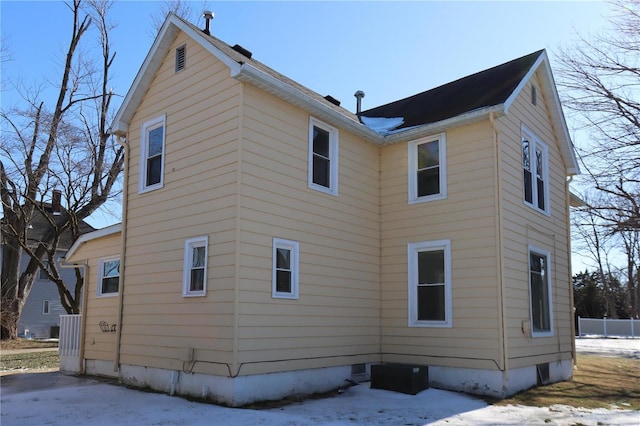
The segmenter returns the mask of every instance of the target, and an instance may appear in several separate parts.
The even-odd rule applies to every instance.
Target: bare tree
[[[196,2],[185,0],[165,0],[160,5],[159,9],[151,17],[151,21],[152,27],[150,31],[150,37],[155,38],[164,21],[169,13],[173,13],[190,22],[195,22],[201,15],[203,11],[208,9],[208,2],[204,1],[200,2],[200,9],[196,9],[194,6]]]
[[[612,3],[611,30],[605,33],[582,37],[579,44],[562,51],[558,57],[558,73],[563,103],[569,110],[578,126],[576,130],[588,135],[588,141],[577,147],[583,168],[586,172],[583,182],[591,194],[585,194],[594,201],[589,206],[600,236],[608,235],[626,261],[623,268],[627,281],[631,314],[638,317],[638,268],[640,264],[638,238],[640,227],[640,0],[619,0]],[[594,231],[594,223],[589,222],[587,231],[581,234],[588,234]]]
[[[0,196],[4,213],[1,225],[2,246],[1,321],[2,338],[17,338],[17,323],[38,271],[42,270],[57,285],[63,306],[68,313],[79,313],[80,297],[83,282],[78,271],[73,292],[66,287],[53,258],[64,233],[71,233],[74,239],[78,236],[81,222],[112,197],[117,196],[118,178],[123,166],[124,151],[108,133],[110,106],[113,94],[109,87],[109,72],[114,59],[109,38],[110,26],[106,17],[112,2],[74,0],[66,5],[71,13],[71,37],[64,59],[62,74],[55,87],[59,88],[55,105],[49,107],[37,89],[22,95],[26,103],[23,108],[0,112],[2,131],[0,150]],[[34,245],[28,238],[28,228],[35,216],[42,216],[48,223],[47,230]],[[55,187],[61,194],[63,208],[58,215],[48,214],[44,201]],[[98,35],[101,51],[96,55],[90,55],[81,48],[93,31]],[[22,272],[20,266],[22,256],[28,256],[28,263]]]

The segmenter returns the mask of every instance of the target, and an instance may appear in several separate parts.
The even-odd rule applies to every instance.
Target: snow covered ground
[[[232,409],[209,404],[190,402],[182,398],[133,390],[89,378],[62,376],[58,373],[40,373],[53,383],[25,387],[16,385],[20,381],[10,376],[3,376],[1,390],[0,422],[3,426],[44,424],[51,425],[299,425],[487,425],[503,424],[534,425],[546,424],[555,425],[583,424],[588,425],[640,425],[639,411],[606,409],[588,410],[564,406],[555,406],[542,408],[517,406],[489,406],[482,400],[463,394],[435,389],[429,389],[413,396],[369,388],[368,383],[353,387],[331,398],[312,400],[267,410]],[[640,358],[640,339],[577,339],[576,343],[579,353],[584,352]]]

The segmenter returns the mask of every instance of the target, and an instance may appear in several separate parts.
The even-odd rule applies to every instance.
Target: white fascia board
[[[167,52],[177,33],[177,30],[172,13],[163,24],[151,48],[148,53],[112,122],[110,133],[116,135],[124,136],[128,130],[129,123],[140,103],[156,72],[159,68]]]
[[[410,141],[436,133],[442,132],[452,127],[478,122],[489,118],[491,112],[497,117],[504,115],[504,104],[500,104],[493,106],[479,109],[444,120],[419,126],[409,128],[409,129],[388,135],[384,139],[384,145]]]
[[[72,245],[67,252],[65,256],[65,261],[73,257],[76,251],[86,242],[107,236],[121,232],[122,228],[122,222],[117,224],[113,225],[94,231],[81,235]]]
[[[128,130],[130,121],[141,102],[155,74],[161,65],[169,50],[179,30],[186,34],[230,68],[232,75],[240,65],[205,39],[205,35],[195,30],[174,14],[170,13],[160,30],[139,71],[112,122],[110,133],[112,134],[124,136]]]
[[[522,91],[526,84],[530,80],[541,65],[543,65],[545,70],[542,76],[544,81],[543,91],[546,99],[551,100],[552,105],[550,105],[552,119],[559,134],[557,135],[560,139],[560,147],[563,158],[567,161],[567,175],[570,176],[580,174],[580,170],[564,116],[547,54],[545,49],[537,59],[509,97],[505,103],[505,114],[508,114],[509,108]]]
[[[357,121],[351,119],[336,111],[288,84],[248,64],[244,62],[236,73],[232,73],[232,77],[240,81],[249,83],[290,103],[306,110],[321,120],[325,121],[337,127],[343,128],[356,134],[371,142],[382,144],[384,139],[380,134],[374,131]]]
[[[527,83],[532,77],[535,73],[541,63],[546,60],[546,51],[543,51],[541,54],[530,68],[526,75],[522,78],[518,85],[504,103],[505,107],[505,114],[508,114],[509,109],[512,104],[522,91]]]
[[[580,169],[575,152],[574,146],[569,133],[561,103],[559,97],[549,61],[546,59],[544,63],[546,72],[542,75],[545,82],[544,92],[547,99],[552,99],[551,114],[557,125],[556,127],[560,134],[559,136],[565,140],[560,146],[563,156],[567,162],[567,174],[570,176],[581,174]]]

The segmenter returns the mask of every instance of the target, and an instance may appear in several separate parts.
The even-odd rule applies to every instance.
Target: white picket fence
[[[59,355],[60,359],[60,370],[65,372],[76,373],[80,372],[80,365],[79,363],[80,349],[81,329],[82,315],[60,315]]]
[[[578,336],[595,335],[607,337],[610,336],[631,337],[633,338],[640,337],[640,319],[607,319],[606,317],[602,319],[584,318],[578,317]]]

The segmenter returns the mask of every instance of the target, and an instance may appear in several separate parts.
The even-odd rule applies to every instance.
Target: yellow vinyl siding
[[[378,148],[339,129],[339,177],[338,197],[307,188],[309,114],[250,86],[245,86],[243,115],[242,175],[239,260],[240,274],[238,332],[238,364],[253,363],[242,367],[241,374],[250,374],[379,360],[379,301]],[[299,242],[299,299],[272,299],[272,246],[274,237]],[[286,362],[254,362],[290,360]]]
[[[497,368],[500,357],[499,313],[496,268],[495,176],[494,139],[491,124],[487,121],[446,131],[446,149],[447,199],[408,205],[407,168],[407,143],[383,146],[381,158],[381,210],[382,232],[381,270],[382,290],[382,349],[384,361],[475,368]],[[447,239],[451,241],[453,324],[452,328],[408,327],[407,243]]]
[[[184,350],[194,347],[196,359],[227,363],[232,363],[233,337],[233,311],[235,268],[235,219],[239,109],[241,84],[229,78],[229,69],[184,34],[179,33],[131,121],[128,136],[129,149],[127,232],[125,269],[124,318],[120,361],[126,364],[154,366],[160,368],[181,369]],[[138,194],[141,128],[144,122],[166,115],[163,188]],[[208,235],[207,296],[188,298],[182,297],[184,246],[185,239]],[[175,48],[186,43],[186,69],[175,75],[174,62]],[[194,371],[222,374],[214,364],[201,363]]]
[[[66,261],[74,263],[88,263],[89,268],[85,270],[84,287],[83,291],[88,293],[85,298],[87,305],[85,310],[86,314],[86,327],[84,336],[85,344],[85,351],[84,355],[86,359],[113,361],[115,357],[115,333],[101,331],[99,323],[104,320],[110,326],[114,324],[118,325],[118,312],[117,308],[118,296],[97,297],[98,281],[100,270],[100,259],[120,256],[121,246],[121,234],[120,232],[88,241],[79,247],[77,251]],[[122,271],[120,281],[122,283]]]
[[[548,100],[542,96],[542,91],[538,90],[538,102],[536,106],[530,103],[531,84],[541,87],[536,75],[527,85],[512,105],[508,116],[498,120],[501,133],[502,164],[504,265],[507,306],[507,329],[510,363],[512,368],[555,360],[571,358],[570,305],[571,281],[567,246],[566,197],[565,191],[566,167],[558,146],[555,131],[552,127],[548,107]],[[550,272],[553,286],[551,292],[554,336],[533,338],[522,333],[522,321],[529,321],[530,311],[528,248],[530,244],[550,252]],[[523,190],[521,134],[523,124],[548,146],[549,216],[524,203]]]

